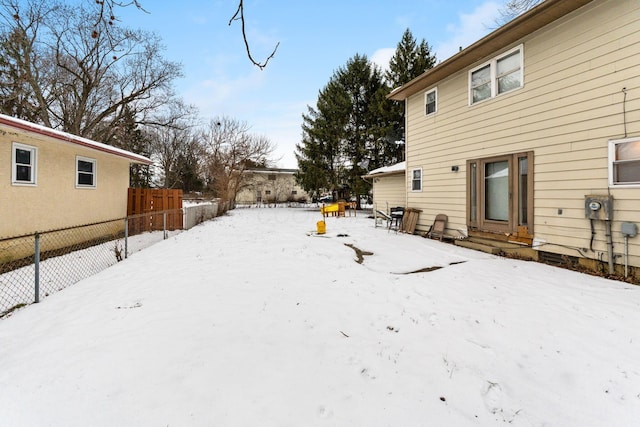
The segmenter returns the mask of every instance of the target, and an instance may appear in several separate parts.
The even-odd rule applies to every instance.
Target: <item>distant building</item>
[[[305,202],[310,200],[309,195],[300,187],[296,184],[294,176],[296,169],[262,168],[258,169],[248,169],[243,172],[244,177],[243,184],[235,199],[236,204],[258,204],[292,202]]]

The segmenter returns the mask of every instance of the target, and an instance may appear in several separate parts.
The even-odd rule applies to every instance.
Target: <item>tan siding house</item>
[[[148,158],[109,146],[0,114],[0,160],[4,166],[0,170],[0,237],[8,237],[126,217],[127,209],[127,189],[129,185],[129,164],[134,163],[150,164]]]
[[[390,209],[394,207],[406,207],[407,181],[405,175],[405,161],[394,165],[373,170],[367,175],[363,176],[364,179],[372,183],[372,190],[374,210],[379,210],[389,215]]]
[[[624,260],[626,223],[640,224],[640,3],[636,0],[547,0],[526,13],[393,92],[390,98],[405,101],[407,113],[407,174],[418,167],[422,172],[422,191],[406,193],[408,206],[423,209],[418,227],[425,230],[439,212],[449,215],[448,231],[456,235],[488,235],[527,243],[542,252],[622,264]],[[629,237],[628,242],[628,263],[640,267],[640,237]],[[588,211],[590,196],[596,196],[595,201],[611,201],[612,211],[607,221],[597,211]]]
[[[236,196],[235,202],[239,204],[280,203],[290,201],[296,202],[309,200],[308,194],[300,187],[296,184],[294,175],[297,170],[294,169],[264,168],[266,169],[252,169],[243,171],[243,182],[242,187]]]

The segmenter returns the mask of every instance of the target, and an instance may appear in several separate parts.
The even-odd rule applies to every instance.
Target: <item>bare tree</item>
[[[216,195],[224,202],[233,202],[238,192],[246,182],[243,173],[246,169],[257,165],[266,166],[271,162],[270,158],[276,147],[265,137],[250,134],[248,124],[228,117],[213,118],[203,136],[204,146],[206,153],[206,167],[209,185]]]
[[[243,0],[239,0],[238,8],[237,8],[236,12],[229,21],[230,26],[235,20],[240,22],[243,39],[245,46],[247,55],[251,62],[255,65],[262,70],[266,67],[269,61],[274,57],[277,50],[279,46],[278,42],[275,47],[271,53],[264,62],[257,62],[253,57],[251,53],[249,43],[246,34],[245,28],[245,24],[244,9]]]
[[[236,11],[229,21],[229,27],[234,22],[240,22],[242,35],[247,55],[252,64],[263,70],[274,56],[279,46],[278,42],[270,55],[262,62],[255,60],[252,54],[246,33],[245,25],[244,6],[243,0],[239,0]],[[146,12],[141,3],[137,0],[120,1],[116,0],[89,0],[94,2],[98,5],[99,13],[99,19],[96,21],[106,20],[112,25],[116,20],[114,9],[120,7],[124,7],[133,6],[141,10]]]
[[[503,25],[535,6],[543,2],[545,0],[508,0],[504,5],[499,11],[499,15],[496,21],[498,27]]]
[[[180,65],[161,58],[162,47],[156,35],[139,31],[132,31],[115,25],[107,20],[94,24],[98,18],[96,11],[84,7],[76,8],[55,1],[33,0],[26,3],[20,0],[0,0],[0,38],[1,74],[9,77],[0,86],[0,97],[13,101],[2,106],[3,111],[78,135],[109,143],[112,136],[109,132],[122,119],[127,107],[142,124],[157,111],[176,101],[172,86],[173,81],[181,75]],[[106,31],[95,31],[96,26]]]
[[[156,185],[165,188],[180,188],[187,191],[193,190],[193,179],[199,179],[202,175],[203,146],[196,132],[195,123],[181,120],[170,126],[149,126],[144,130],[145,138],[149,141],[152,158],[158,166],[159,170],[156,177]]]

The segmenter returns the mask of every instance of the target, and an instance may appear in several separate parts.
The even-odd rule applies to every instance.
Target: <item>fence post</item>
[[[34,302],[39,304],[39,278],[40,256],[40,234],[36,232],[35,236],[34,259],[34,281],[35,297]]]
[[[163,240],[166,239],[167,239],[167,229],[166,227],[167,213],[165,210],[163,213]]]
[[[128,256],[128,217],[125,217],[125,223],[124,236],[124,240],[125,260]]]

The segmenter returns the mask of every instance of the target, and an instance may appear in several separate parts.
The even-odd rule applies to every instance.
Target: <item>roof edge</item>
[[[405,84],[393,90],[386,98],[394,100],[402,101],[418,92],[459,71],[503,48],[559,19],[568,14],[590,3],[595,0],[544,0],[539,4],[495,30],[466,48],[457,53]]]
[[[134,163],[147,164],[153,164],[152,160],[144,156],[122,149],[68,133],[56,130],[20,119],[6,115],[0,113],[0,123],[14,128],[52,138],[60,141],[72,143],[81,146],[121,157],[126,158]]]

